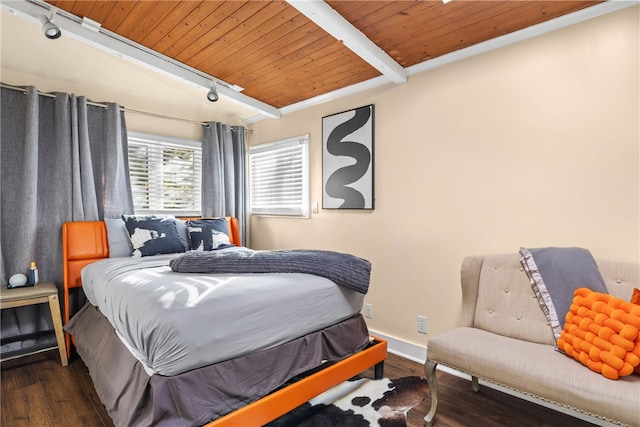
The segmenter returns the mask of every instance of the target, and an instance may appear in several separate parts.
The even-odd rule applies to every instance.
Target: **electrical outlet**
[[[418,332],[426,334],[427,332],[427,318],[424,316],[418,315],[417,318],[417,330]]]
[[[365,317],[368,318],[373,318],[373,308],[371,304],[365,304]]]

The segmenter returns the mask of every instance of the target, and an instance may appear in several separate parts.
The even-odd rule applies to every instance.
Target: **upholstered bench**
[[[563,408],[573,415],[586,414],[588,420],[599,424],[603,422],[634,427],[640,426],[640,375],[634,374],[611,380],[555,349],[554,336],[547,318],[543,312],[518,255],[518,253],[481,256],[471,256],[464,259],[461,271],[463,303],[460,327],[431,338],[428,342],[425,369],[431,389],[431,409],[425,418],[426,426],[432,425],[437,410],[438,392],[435,371],[437,365],[441,364],[472,376],[472,390],[478,391],[480,379]],[[634,287],[640,287],[640,266],[635,263],[595,260],[609,294],[629,302]]]

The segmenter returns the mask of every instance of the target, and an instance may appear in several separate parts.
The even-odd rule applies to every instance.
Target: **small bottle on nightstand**
[[[30,286],[31,285],[35,285],[37,284],[39,280],[38,269],[37,265],[35,261],[30,262],[29,274],[29,278],[28,276]]]

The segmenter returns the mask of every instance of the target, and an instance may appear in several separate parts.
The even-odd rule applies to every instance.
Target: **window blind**
[[[149,213],[183,215],[196,215],[200,213],[201,207],[201,179],[202,157],[200,142],[143,134],[130,134],[128,152],[131,183],[135,209],[136,213]]]
[[[253,147],[249,151],[250,185],[250,210],[252,214],[275,215],[287,215],[308,217],[309,213],[308,144],[308,135]]]

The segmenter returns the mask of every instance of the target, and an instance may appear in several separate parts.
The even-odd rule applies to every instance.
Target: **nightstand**
[[[56,286],[53,282],[41,282],[34,286],[9,289],[5,286],[0,286],[0,309],[12,308],[44,303],[49,303],[53,323],[59,352],[61,360],[63,366],[67,366],[68,362],[58,296],[58,290]]]

